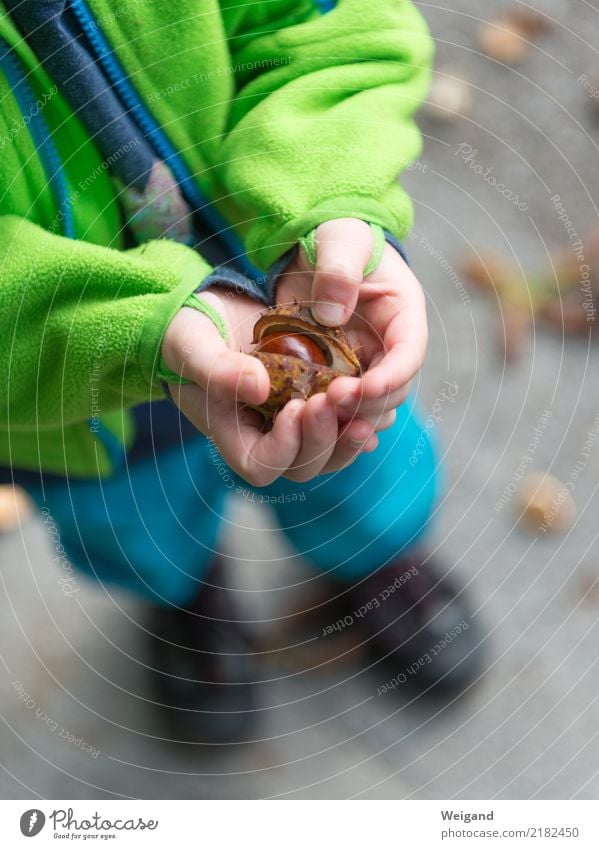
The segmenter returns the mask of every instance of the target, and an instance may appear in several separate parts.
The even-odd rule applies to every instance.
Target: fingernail
[[[372,428],[367,432],[366,432],[364,437],[354,437],[349,440],[351,446],[356,449],[361,448],[366,444],[373,434]],[[364,431],[363,427],[358,429]]]
[[[295,422],[304,405],[301,401],[297,400],[293,400],[287,404],[287,408],[289,415],[289,420],[292,425]]]
[[[363,444],[362,451],[364,453],[371,453],[375,451],[378,446],[378,442],[373,442],[369,447],[368,444],[368,440]]]
[[[345,310],[343,306],[335,303],[328,303],[317,303],[314,307],[312,311],[316,320],[323,324],[331,326],[338,326],[342,324],[345,318]]]

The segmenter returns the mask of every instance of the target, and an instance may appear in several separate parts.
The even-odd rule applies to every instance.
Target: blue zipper
[[[66,237],[74,239],[76,235],[74,217],[66,178],[61,160],[45,120],[41,115],[34,92],[29,83],[20,60],[6,40],[0,36],[0,67],[5,75],[24,118],[25,124],[28,128],[58,210],[62,232]]]
[[[124,104],[138,124],[158,156],[168,164],[186,199],[210,227],[215,235],[222,240],[248,275],[254,279],[263,278],[263,274],[247,258],[243,244],[231,230],[231,226],[214,207],[211,201],[202,194],[195,184],[193,176],[180,154],[144,103],[118,60],[84,0],[71,0],[70,8],[76,17],[95,53],[98,61],[121,98]]]

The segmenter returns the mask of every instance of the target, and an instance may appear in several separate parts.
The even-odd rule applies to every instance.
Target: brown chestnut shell
[[[268,419],[273,419],[281,408],[292,399],[299,398],[306,400],[315,394],[326,391],[331,382],[339,376],[358,376],[361,372],[360,362],[355,351],[350,344],[343,328],[328,328],[315,321],[308,307],[298,303],[291,305],[272,307],[258,319],[254,328],[253,343],[259,346],[271,333],[299,334],[312,340],[323,352],[327,365],[309,362],[296,356],[285,354],[255,351],[253,355],[261,361],[269,373],[271,384],[270,396],[263,405],[255,407]]]

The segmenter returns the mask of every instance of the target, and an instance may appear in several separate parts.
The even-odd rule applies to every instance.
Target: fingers
[[[390,349],[379,363],[367,371],[362,380],[362,397],[364,402],[397,394],[405,400],[409,383],[422,367],[427,343],[421,346],[410,341],[399,341]]]
[[[256,358],[229,349],[210,319],[193,309],[185,308],[179,312],[169,329],[169,349],[167,354],[165,339],[164,356],[175,363],[174,369],[184,377],[195,382],[213,397],[220,400],[235,400],[246,403],[260,404],[268,397],[270,382],[265,368]]]
[[[255,358],[243,353],[230,351],[226,348],[216,351],[204,348],[192,374],[192,379],[204,387],[211,396],[221,399],[230,399],[244,403],[259,404],[265,401],[270,391],[270,381],[264,366]]]
[[[320,475],[342,469],[351,464],[360,454],[374,451],[379,444],[374,425],[358,418],[345,426],[339,435],[336,412],[329,405],[324,394],[318,394],[306,402],[295,400],[288,403],[278,415],[270,432],[264,435],[257,427],[256,413],[242,410],[236,427],[231,427],[231,420],[220,422],[217,417],[211,415],[210,430],[218,434],[221,454],[230,467],[253,486],[262,487],[269,485],[281,476],[296,482],[306,482]],[[392,414],[384,418],[389,426],[394,418]],[[225,419],[231,414],[225,412]]]
[[[378,427],[379,420],[393,412],[404,403],[409,393],[410,383],[405,384],[390,394],[382,394],[370,399],[366,399],[363,394],[363,381],[357,378],[339,378],[333,383],[339,383],[338,387],[331,384],[328,393],[329,401],[337,409],[340,421],[348,421],[357,417],[368,420],[377,425],[377,430],[385,429],[385,427]],[[384,419],[385,426],[390,426],[388,419]]]
[[[248,410],[240,410],[234,421],[230,410],[224,410],[222,417],[217,411],[216,416],[211,416],[211,430],[218,435],[218,443],[223,458],[233,470],[252,485],[258,487],[263,487],[272,483],[291,467],[300,451],[302,436],[302,413],[306,403],[299,400],[293,400],[286,405],[277,416],[269,433],[262,433],[257,421],[258,414]]]
[[[370,359],[370,365],[361,378],[340,378],[332,383],[327,393],[331,403],[353,414],[367,415],[388,410],[400,405],[406,397],[409,383],[421,367],[425,356],[428,339],[425,298],[419,283],[405,263],[393,249],[387,244],[380,265],[362,286],[361,296],[366,302],[367,318],[373,338],[378,335],[379,352]]]
[[[336,411],[328,402],[325,395],[321,393],[312,397],[305,406],[302,418],[302,446],[291,469],[285,475],[288,479],[300,482],[305,482],[320,474],[334,452],[338,436],[338,421]]]
[[[223,459],[233,471],[253,486],[260,487],[267,486],[289,469],[300,452],[302,436],[302,413],[306,402],[294,399],[286,405],[275,419],[272,429],[267,433],[263,432],[264,418],[257,412],[246,407],[240,407],[233,401],[219,401],[210,396],[198,386],[192,385],[173,386],[172,398],[184,414],[200,431],[213,440]]]
[[[360,413],[360,417],[361,419],[369,422],[373,427],[376,433],[379,433],[389,429],[395,424],[397,417],[397,413],[396,409],[391,409],[383,413],[370,416],[365,416]]]
[[[325,467],[321,470],[321,474],[326,474],[338,471],[349,466],[363,453],[370,453],[378,447],[378,439],[370,423],[360,420],[354,420],[345,427],[342,431],[334,451]]]
[[[196,427],[214,440],[223,459],[231,469],[250,484],[257,487],[267,486],[282,476],[298,482],[305,482],[321,474],[326,474],[348,466],[362,453],[373,451],[377,446],[378,442],[372,423],[357,419],[347,424],[338,436],[338,424],[336,414],[327,403],[325,394],[314,396],[308,403],[298,400],[290,401],[277,417],[270,433],[263,433],[261,415],[247,408],[239,408],[234,402],[216,401],[197,385],[173,386],[173,400]]]
[[[426,303],[423,291],[417,279],[402,259],[387,244],[381,263],[373,276],[374,280],[365,285],[375,291],[377,286],[387,293],[384,297],[373,298],[371,320],[374,326],[381,328],[383,349],[381,358],[372,364],[364,376],[362,389],[366,401],[383,393],[393,393],[409,382],[420,369],[424,361],[428,340],[428,330],[426,314]]]
[[[374,236],[369,225],[357,219],[346,218],[328,221],[320,225],[316,230],[317,258],[312,287],[313,314],[317,321],[328,326],[337,326],[346,322],[354,311],[358,299],[359,289],[363,279],[363,271],[371,257],[374,246]]]

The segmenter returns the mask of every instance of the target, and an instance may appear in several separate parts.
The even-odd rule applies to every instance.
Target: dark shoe
[[[413,684],[420,689],[434,688],[433,693],[462,691],[480,675],[482,667],[481,635],[472,617],[464,591],[449,577],[440,573],[430,564],[418,558],[406,557],[377,571],[353,587],[350,592],[353,619],[368,633],[371,651],[383,664],[390,677],[378,688],[385,692]]]
[[[248,739],[248,732],[254,713],[254,691],[252,683],[252,650],[250,642],[236,618],[229,594],[226,589],[205,583],[192,605],[186,610],[169,607],[154,609],[149,629],[151,633],[150,665],[153,670],[153,687],[155,700],[162,710],[171,733],[178,741],[217,744],[242,742]],[[211,579],[217,584],[218,578],[213,575]]]

